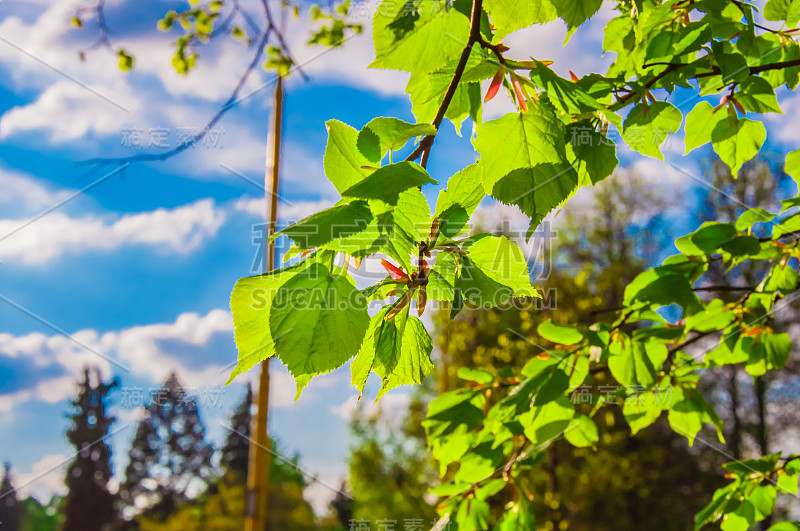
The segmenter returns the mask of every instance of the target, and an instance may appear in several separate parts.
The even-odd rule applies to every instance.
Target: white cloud
[[[315,463],[305,464],[301,462],[301,466],[306,473],[312,475],[317,480],[315,481],[308,477],[310,485],[304,489],[303,495],[312,507],[316,514],[321,515],[327,514],[330,502],[337,494],[342,483],[348,472],[348,467],[346,463]]]
[[[235,361],[235,350],[230,311],[218,309],[205,314],[184,313],[171,323],[158,323],[102,333],[91,329],[78,331],[69,337],[36,333],[20,336],[0,333],[0,356],[21,357],[31,360],[36,367],[56,367],[64,370],[58,376],[43,378],[30,388],[0,396],[0,412],[9,413],[24,402],[34,401],[56,403],[66,400],[75,393],[76,378],[86,366],[97,366],[104,378],[110,378],[112,374],[143,379],[159,386],[172,372],[176,373],[184,387],[192,389],[217,389],[226,381]],[[271,407],[281,408],[293,405],[296,389],[294,378],[282,367],[276,367],[271,375],[270,398]],[[229,349],[214,353],[213,360],[196,361],[197,354],[217,347],[221,338],[223,347],[228,340]],[[237,380],[243,384],[257,376],[254,372]]]
[[[3,211],[7,213],[11,207],[27,211],[36,210],[51,206],[71,195],[69,190],[54,190],[40,182],[35,180],[24,174],[14,171],[0,169],[0,202],[4,207]]]
[[[61,377],[41,381],[33,388],[27,389],[10,394],[4,395],[0,395],[0,413],[11,413],[20,404],[33,400],[37,400],[46,403],[54,404],[63,400],[74,392],[75,388],[75,381],[74,377]],[[8,415],[3,417],[8,420]]]
[[[214,310],[203,317],[193,312],[180,315],[174,323],[154,324],[131,328],[117,332],[109,332],[102,337],[103,344],[112,345],[120,361],[129,367],[134,375],[142,376],[153,382],[163,382],[172,372],[176,372],[184,386],[195,388],[215,387],[220,385],[228,378],[223,364],[209,364],[202,367],[189,367],[179,352],[169,353],[165,352],[161,343],[165,341],[174,341],[183,345],[182,349],[184,353],[189,352],[194,348],[205,346],[214,335],[220,333],[230,334],[232,347],[232,323],[230,313],[224,310]]]
[[[777,114],[771,113],[764,115],[766,124],[769,128],[770,140],[777,140],[786,144],[792,149],[796,148],[799,138],[797,124],[800,119],[800,97],[792,91],[781,89],[778,92],[779,103],[785,114]]]
[[[377,418],[396,428],[398,423],[403,421],[411,398],[410,394],[401,392],[390,392],[375,403],[366,396],[360,400],[357,394],[350,396],[344,403],[330,406],[330,411],[349,423],[357,413],[364,418]]]
[[[91,133],[98,135],[119,135],[130,119],[129,115],[125,112],[81,86],[71,81],[60,81],[51,85],[31,104],[15,107],[3,114],[0,120],[0,138],[7,138],[16,134],[34,131],[46,131],[51,141],[58,142],[79,139]],[[115,99],[126,100],[130,112],[136,112],[141,106],[143,102],[137,100],[130,87],[119,79],[114,85],[113,93]]]
[[[205,199],[186,206],[125,215],[112,220],[90,215],[74,218],[60,212],[53,212],[38,219],[23,227],[30,220],[0,220],[0,258],[7,261],[16,261],[26,264],[41,264],[63,255],[96,250],[108,251],[134,245],[144,245],[177,253],[186,253],[198,247],[207,239],[214,236],[226,219],[225,213],[216,207],[213,200]]]
[[[333,206],[334,202],[325,199],[317,201],[301,201],[297,202],[281,201],[279,204],[278,212],[280,220],[298,220],[307,217],[316,212]],[[266,214],[267,208],[265,199],[261,198],[255,199],[243,199],[237,201],[234,205],[235,210],[247,213],[249,215],[263,219]]]
[[[33,464],[29,472],[16,475],[14,481],[19,497],[33,496],[40,501],[48,501],[53,494],[61,494],[65,492],[64,477],[64,472],[72,457],[62,454],[51,454],[45,456]]]

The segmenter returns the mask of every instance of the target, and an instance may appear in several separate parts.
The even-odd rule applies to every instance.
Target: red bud
[[[403,271],[386,260],[385,259],[380,262],[389,274],[394,280],[409,280],[408,275]]]
[[[501,66],[498,70],[491,82],[485,98],[483,102],[487,102],[493,99],[497,94],[501,86],[502,86],[505,73],[505,69]]]
[[[519,108],[524,112],[528,112],[528,107],[526,99],[526,94],[522,87],[520,82],[518,78],[514,75],[512,75],[512,84],[518,103]]]

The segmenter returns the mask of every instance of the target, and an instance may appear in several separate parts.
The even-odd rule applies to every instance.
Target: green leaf
[[[727,53],[715,51],[714,58],[722,73],[722,85],[734,82],[744,82],[750,74],[748,66],[747,60],[741,53]]]
[[[499,64],[477,45],[472,50],[461,78],[445,114],[445,118],[449,119],[454,125],[459,136],[462,123],[468,116],[477,123],[481,121],[482,113],[482,99],[480,81],[494,77]],[[405,90],[411,100],[413,113],[418,122],[432,122],[435,118],[456,71],[459,60],[452,60],[442,68],[430,73],[412,72]]]
[[[504,454],[502,446],[494,448],[491,440],[480,444],[470,449],[459,461],[460,466],[453,480],[457,483],[477,483],[489,477],[494,471],[500,463]]]
[[[764,333],[759,336],[759,340],[752,345],[750,351],[750,358],[747,363],[746,367],[746,371],[753,376],[760,376],[764,374],[769,370],[782,369],[786,364],[792,351],[792,342],[791,337],[787,334],[778,334]]]
[[[578,184],[577,173],[566,159],[565,137],[566,133],[563,123],[541,104],[527,113],[510,113],[499,119],[478,125],[475,147],[480,153],[483,170],[483,181],[486,191],[496,199],[506,204],[517,204],[531,219],[531,232],[547,214],[569,196]]]
[[[486,369],[478,368],[472,368],[463,366],[458,368],[457,374],[459,378],[466,381],[475,382],[484,385],[488,385],[494,382],[495,378],[493,374]]]
[[[490,509],[489,505],[486,501],[475,498],[466,498],[459,506],[456,516],[459,531],[484,531],[488,528]]]
[[[676,107],[669,103],[660,101],[647,105],[641,103],[632,108],[625,120],[622,136],[626,143],[634,150],[646,155],[663,160],[663,156],[659,148],[666,139],[668,134],[677,132],[682,122],[682,114]]]
[[[763,15],[766,20],[784,22],[790,28],[795,28],[800,20],[800,0],[768,0],[764,7]]]
[[[739,85],[739,89],[735,96],[736,99],[747,112],[765,113],[769,112],[782,113],[774,90],[770,84],[766,79],[755,76],[751,76]]]
[[[372,163],[357,149],[358,131],[348,125],[336,120],[331,120],[325,123],[329,134],[324,159],[324,166],[326,176],[336,188],[341,193],[367,177],[375,169],[367,169]]]
[[[566,134],[568,141],[566,145],[569,160],[575,160],[574,165],[577,170],[579,178],[578,187],[597,183],[610,176],[619,164],[616,154],[616,147],[614,142],[595,130],[594,126],[587,120],[578,122],[567,125]]]
[[[436,261],[430,273],[428,281],[427,292],[428,300],[435,301],[442,301],[449,302],[454,300],[456,288],[456,277],[458,269],[458,264],[454,255],[448,252],[439,252],[436,257]]]
[[[767,531],[796,531],[800,530],[800,522],[782,522],[772,525]]]
[[[460,277],[461,289],[464,299],[478,306],[494,307],[499,306],[513,297],[538,297],[536,290],[532,287],[527,263],[518,245],[510,241],[506,237],[484,234],[476,237],[465,244],[463,249],[469,253],[462,258],[462,269]]]
[[[676,247],[683,253],[689,255],[700,255],[711,254],[715,252],[723,246],[738,236],[736,228],[731,223],[709,222],[704,222],[698,230],[693,233],[678,238],[675,242]]]
[[[703,45],[712,39],[712,31],[707,21],[694,21],[685,26],[672,27],[665,31],[655,31],[652,38],[647,45],[647,49],[644,59],[644,63],[649,63],[668,60],[674,57],[693,53],[701,49]],[[667,1],[664,6],[671,7]],[[665,23],[670,24],[671,18]]]
[[[270,358],[275,354],[275,346],[269,323],[272,299],[277,291],[285,282],[310,265],[311,262],[302,262],[298,265],[257,276],[242,278],[236,282],[230,301],[234,326],[234,335],[238,353],[238,363],[226,384],[230,383],[238,376],[250,370],[263,360]]]
[[[588,417],[579,413],[571,421],[565,431],[565,437],[570,444],[577,447],[586,447],[594,445],[599,440],[598,429],[594,422]]]
[[[491,18],[495,31],[495,40],[498,41],[507,35],[517,30],[536,24],[543,24],[553,21],[559,15],[551,0],[484,0],[484,8]]]
[[[454,238],[466,232],[470,218],[485,196],[482,181],[482,170],[479,162],[465,168],[448,180],[447,189],[440,192],[436,205],[435,216],[439,221],[439,229],[442,235],[447,238]]]
[[[800,230],[800,213],[795,213],[781,220],[773,226],[772,235],[772,239],[776,240],[787,234]],[[787,202],[784,200],[784,208],[787,208]]]
[[[374,216],[367,203],[363,201],[352,201],[354,202],[339,205],[323,210],[293,224],[274,235],[273,239],[283,235],[291,239],[299,250],[307,250],[316,248],[338,239],[347,237],[364,231],[373,220]]]
[[[771,485],[758,485],[746,499],[753,505],[755,512],[755,521],[762,521],[772,514],[775,504],[777,493],[775,486]]]
[[[712,501],[695,516],[695,531],[699,530],[705,525],[718,521],[728,509],[739,492],[738,488],[739,486],[738,482],[734,482],[715,491]]]
[[[655,390],[651,390],[625,399],[623,406],[623,414],[631,430],[631,435],[634,435],[643,429],[653,424],[660,416],[664,408],[669,405],[664,399],[662,395],[669,390],[662,392]]]
[[[784,471],[779,473],[777,481],[777,489],[779,493],[785,493],[795,495],[798,493],[798,476],[795,474],[791,474]]]
[[[482,392],[463,388],[441,394],[430,403],[426,417],[422,424],[429,440],[445,438],[454,433],[474,430],[482,425],[484,420],[483,408],[485,401]]]
[[[747,210],[740,215],[736,222],[735,227],[737,231],[745,231],[751,229],[756,223],[767,222],[771,221],[775,216],[763,208],[759,207],[755,207]]]
[[[343,192],[342,196],[360,199],[373,199],[382,201],[396,206],[400,193],[411,188],[420,187],[425,184],[436,183],[421,166],[413,162],[404,161],[399,163],[384,166]]]
[[[489,481],[475,491],[475,496],[479,499],[485,500],[493,496],[498,493],[506,487],[507,483],[503,478],[498,478]]]
[[[611,355],[608,360],[609,369],[616,380],[622,385],[628,387],[640,386],[644,388],[648,388],[655,384],[657,372],[666,359],[668,354],[665,344],[653,342],[645,343],[627,338],[624,342],[616,341],[609,345]]]
[[[278,289],[272,302],[269,318],[269,326],[276,353],[292,375],[296,377],[327,373],[341,366],[358,352],[369,324],[369,317],[365,298],[356,288],[348,277],[334,274],[321,264],[313,264],[306,270],[293,276]]]
[[[261,276],[244,278],[238,281],[231,296],[231,303],[239,361],[229,380],[251,369],[259,362],[276,354],[298,381],[306,383],[311,376],[328,372],[342,365],[355,354],[360,346],[369,320],[365,299],[347,277],[331,274],[326,267],[310,258],[300,264]],[[296,333],[303,329],[308,333]]]
[[[685,134],[686,155],[697,147],[704,145],[712,140],[712,133],[719,122],[723,120],[727,116],[725,112],[721,110],[715,111],[711,104],[706,101],[700,101],[686,117]]]
[[[793,178],[795,182],[800,183],[800,150],[789,152],[786,157],[784,168],[785,173]]]
[[[411,138],[433,134],[437,131],[431,123],[413,124],[395,118],[379,117],[372,120],[358,133],[357,146],[360,152],[373,163],[379,164],[388,151],[396,151],[402,149]]]
[[[725,303],[719,299],[714,299],[706,305],[703,310],[687,317],[686,320],[685,332],[696,331],[703,333],[711,332],[717,330],[724,330],[735,321],[736,317],[734,312],[725,308]]]
[[[120,48],[118,51],[118,67],[121,71],[125,72],[129,71],[133,68],[134,62],[134,58],[128,54],[124,49]]]
[[[798,273],[787,264],[778,263],[773,265],[766,280],[763,291],[768,292],[778,291],[787,296],[797,290],[798,283]]]
[[[389,231],[387,239],[381,249],[409,269],[416,264],[419,243],[427,238],[431,224],[430,208],[424,195],[418,188],[412,188],[400,193],[396,208],[380,216],[380,220],[385,230]]]
[[[543,364],[543,368],[534,374],[529,364],[525,366],[526,372],[531,375],[517,387],[516,391],[497,403],[490,411],[487,417],[487,425],[497,426],[515,419],[524,413],[530,411],[533,403],[539,407],[564,397],[569,385],[569,376],[558,366],[557,360],[553,359]]]
[[[692,284],[689,279],[692,270],[682,264],[676,266],[670,265],[653,268],[638,275],[625,289],[624,301],[626,305],[631,305],[637,302],[657,306],[667,306],[671,304],[678,304],[691,314],[701,310],[702,306],[699,299],[692,289]]]
[[[598,11],[602,4],[602,0],[549,0],[554,4],[559,16],[565,21],[570,29],[576,28],[581,25]]]
[[[377,8],[373,22],[373,40],[376,58],[369,67],[375,68],[392,69],[413,72],[432,72],[442,67],[461,53],[469,36],[469,19],[460,11],[451,7],[448,3],[439,1],[433,2],[418,0],[384,0]]]
[[[730,462],[723,464],[723,468],[744,480],[748,479],[752,473],[767,474],[773,472],[778,463],[780,454],[770,454],[756,459],[741,460]]]
[[[562,78],[546,65],[538,61],[534,61],[536,66],[531,71],[531,78],[536,85],[546,91],[550,101],[565,113],[572,115],[601,111],[606,118],[617,126],[621,125],[619,118],[616,114],[610,111],[591,96],[582,90],[575,82]]]
[[[576,329],[571,327],[556,325],[549,319],[542,322],[537,329],[537,333],[542,337],[554,343],[566,345],[573,345],[583,340],[583,335]]]
[[[692,446],[697,434],[705,423],[710,423],[715,426],[719,440],[724,443],[723,431],[724,427],[722,421],[712,407],[696,389],[675,389],[671,408],[668,417],[670,425],[676,432],[687,437],[689,446]]]
[[[372,318],[364,341],[358,354],[351,365],[352,383],[361,394],[370,372],[377,374],[383,381],[377,396],[376,402],[390,390],[400,386],[421,383],[424,378],[434,368],[429,356],[433,348],[432,341],[423,324],[417,317],[410,316],[408,307],[390,320],[384,319],[393,306],[388,304]]]
[[[566,396],[562,396],[555,400],[541,406],[535,406],[518,417],[519,422],[523,425],[525,436],[530,440],[534,447],[546,445],[559,436],[567,429],[575,414],[574,406]]]
[[[712,141],[715,151],[720,157],[731,169],[733,176],[737,177],[740,170],[744,163],[755,157],[766,139],[766,129],[762,123],[729,115],[715,126],[712,135]]]
[[[536,528],[534,513],[530,508],[528,502],[524,497],[520,497],[521,499],[514,503],[510,508],[506,507],[505,513],[503,514],[502,519],[494,529],[494,531],[508,531],[531,530]]]

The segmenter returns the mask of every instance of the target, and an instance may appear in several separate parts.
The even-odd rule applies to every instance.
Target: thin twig
[[[424,137],[415,150],[407,157],[406,161],[413,161],[421,156],[420,165],[425,168],[437,133],[457,89],[467,65],[473,46],[481,40],[480,29],[480,23],[482,11],[482,0],[474,0],[472,8],[470,23],[470,33],[468,41],[462,53],[437,114],[432,124],[436,131],[432,134]]]
[[[226,112],[236,105],[239,95],[251,73],[255,70],[260,60],[273,29],[270,25],[261,38],[253,58],[226,102],[206,124],[201,131],[191,137],[176,147],[159,153],[144,153],[127,157],[111,158],[95,158],[80,162],[85,165],[120,165],[140,162],[161,161],[168,159],[181,153],[193,145],[207,134],[216,125]]]
[[[753,291],[757,288],[750,286],[729,286],[721,285],[719,286],[706,286],[693,288],[692,291],[697,292],[713,292],[736,291]]]

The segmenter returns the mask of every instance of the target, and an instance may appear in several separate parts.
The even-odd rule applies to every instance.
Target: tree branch
[[[440,126],[451,103],[467,65],[474,44],[481,41],[480,28],[480,23],[482,11],[482,0],[473,0],[470,24],[470,33],[468,41],[462,53],[452,78],[436,116],[432,124],[437,131],[423,138],[415,150],[407,157],[406,161],[413,161],[421,156],[420,166],[426,168],[431,149]]]

